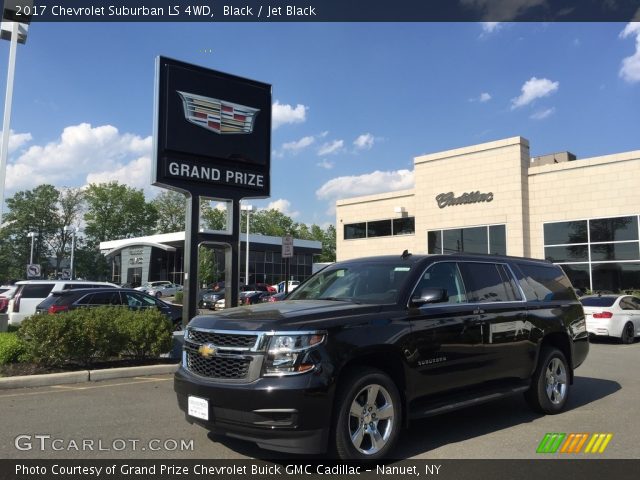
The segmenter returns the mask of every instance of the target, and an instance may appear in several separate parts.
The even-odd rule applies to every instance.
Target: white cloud
[[[299,140],[285,143],[282,145],[282,149],[291,153],[296,154],[313,144],[315,142],[315,138],[312,136],[305,136]]]
[[[317,163],[316,165],[320,167],[328,170],[333,168],[335,164],[333,164],[335,163],[327,160],[328,159],[323,159],[322,161]]]
[[[293,211],[291,208],[291,202],[285,199],[279,199],[269,203],[266,208],[268,210],[274,209],[292,218],[298,217],[300,213],[299,211]]]
[[[335,212],[335,201],[342,198],[372,194],[384,192],[408,189],[414,187],[414,175],[412,171],[405,169],[394,171],[375,171],[371,173],[355,176],[344,176],[335,178],[330,180],[320,187],[316,192],[316,197],[321,200],[325,200],[330,202],[329,214]]]
[[[635,53],[632,55],[623,59],[619,74],[626,82],[631,83],[640,82],[640,22],[631,22],[626,25],[624,30],[620,34],[620,38],[626,38],[632,36],[636,37]]]
[[[488,93],[486,92],[482,92],[478,99],[479,102],[483,103],[488,101],[491,100],[492,96]]]
[[[309,108],[301,104],[298,104],[294,107],[287,104],[280,104],[278,100],[272,105],[272,127],[274,130],[285,124],[289,124],[302,123],[306,121],[306,113]]]
[[[86,184],[97,183],[105,183],[115,181],[121,184],[125,184],[131,187],[144,190],[151,194],[150,176],[151,160],[149,156],[143,156],[126,163],[121,163],[110,169],[88,174],[86,177]]]
[[[24,189],[30,189],[44,183],[49,183],[59,187],[82,185],[90,175],[105,175],[109,172],[120,171],[122,182],[137,188],[144,186],[148,187],[150,176],[149,170],[152,146],[152,138],[127,133],[121,134],[116,127],[109,125],[94,127],[86,123],[66,127],[59,138],[45,145],[33,145],[8,163],[6,187],[8,192]],[[141,169],[146,170],[144,174],[139,173]]]
[[[553,82],[547,78],[540,79],[533,77],[525,82],[521,88],[522,92],[520,96],[513,99],[511,109],[515,109],[529,104],[537,99],[549,96],[558,90],[559,86],[559,82]]]
[[[9,134],[8,151],[9,155],[14,152],[21,147],[32,140],[32,135],[29,133],[21,133],[17,134],[12,130],[10,130]],[[0,147],[2,144],[2,131],[0,131]]]
[[[370,133],[366,133],[359,136],[354,140],[353,144],[357,150],[370,150],[373,146],[375,141],[375,137]]]
[[[342,149],[344,145],[344,140],[335,140],[324,144],[320,147],[318,151],[318,155],[321,156],[338,153]]]
[[[483,30],[483,35],[488,35],[495,32],[499,31],[502,27],[503,26],[502,22],[481,22],[482,32]]]
[[[553,114],[555,112],[555,108],[551,107],[543,110],[538,111],[534,113],[529,117],[532,119],[537,120],[541,120],[546,118]]]

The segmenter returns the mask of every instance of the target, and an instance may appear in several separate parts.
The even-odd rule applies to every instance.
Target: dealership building
[[[414,189],[338,200],[336,205],[337,257],[341,260],[367,255],[400,254],[406,249],[413,253],[444,254],[458,252],[499,254],[544,258],[561,265],[577,288],[601,291],[640,290],[640,246],[638,229],[640,209],[640,150],[582,159],[568,152],[531,157],[528,140],[520,136],[421,156],[414,158]]]
[[[100,249],[109,262],[111,272],[109,280],[115,283],[141,284],[148,281],[165,280],[180,284],[184,284],[184,254],[185,232],[179,232],[100,242]],[[282,237],[249,234],[249,283],[256,282],[274,284],[286,279],[302,281],[311,275],[314,257],[322,253],[322,243],[317,241],[293,239],[293,255],[288,261],[282,257]],[[242,234],[240,245],[240,275],[243,282],[246,272],[246,235]],[[224,272],[225,264],[225,254],[222,248],[214,248],[215,261],[219,271]]]

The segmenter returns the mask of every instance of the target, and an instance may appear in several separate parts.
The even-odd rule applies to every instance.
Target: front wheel
[[[545,347],[540,353],[540,359],[537,367],[534,373],[530,389],[525,393],[525,397],[532,409],[538,412],[548,414],[556,414],[562,411],[566,403],[569,394],[570,384],[569,380],[570,376],[570,372],[567,361],[563,353],[556,348]]]
[[[624,325],[620,341],[624,344],[630,344],[634,342],[635,333],[635,329],[632,323],[633,322],[628,322]]]
[[[381,371],[367,368],[362,371],[354,372],[344,381],[338,394],[336,407],[337,411],[334,425],[336,453],[340,459],[376,460],[387,456],[392,449],[397,440],[401,424],[402,408],[400,395],[395,384],[387,374]]]

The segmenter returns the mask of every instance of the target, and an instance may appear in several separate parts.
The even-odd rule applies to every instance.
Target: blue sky
[[[519,135],[530,139],[532,156],[567,150],[581,158],[640,149],[640,24],[567,23],[445,24],[426,23],[380,24],[365,23],[299,24],[33,23],[27,44],[18,48],[6,196],[45,182],[61,187],[79,187],[91,182],[115,180],[143,189],[151,199],[159,190],[150,187],[150,172],[154,67],[155,56],[162,55],[273,84],[274,128],[272,135],[272,197],[251,203],[279,208],[299,221],[324,225],[335,222],[334,207],[337,198],[411,187],[414,156]],[[9,42],[0,42],[0,91],[4,93]]]

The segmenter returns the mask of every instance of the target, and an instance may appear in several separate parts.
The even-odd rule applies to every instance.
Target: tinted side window
[[[44,298],[49,295],[53,288],[54,284],[50,284],[28,284],[24,285],[21,291],[21,298]]]
[[[101,292],[93,294],[89,303],[92,305],[121,305],[121,302],[119,292]]]
[[[522,263],[517,265],[523,274],[535,297],[527,300],[534,301],[573,300],[577,299],[570,282],[563,272],[559,267],[551,265],[542,265],[526,264]]]
[[[447,290],[448,299],[448,303],[463,303],[467,301],[464,285],[456,263],[452,262],[441,262],[430,266],[426,270],[415,289],[411,297],[421,296],[421,290],[428,288],[441,288]]]
[[[460,264],[466,287],[467,285],[469,302],[499,302],[520,300],[514,288],[511,277],[501,264],[486,263],[464,262]]]

